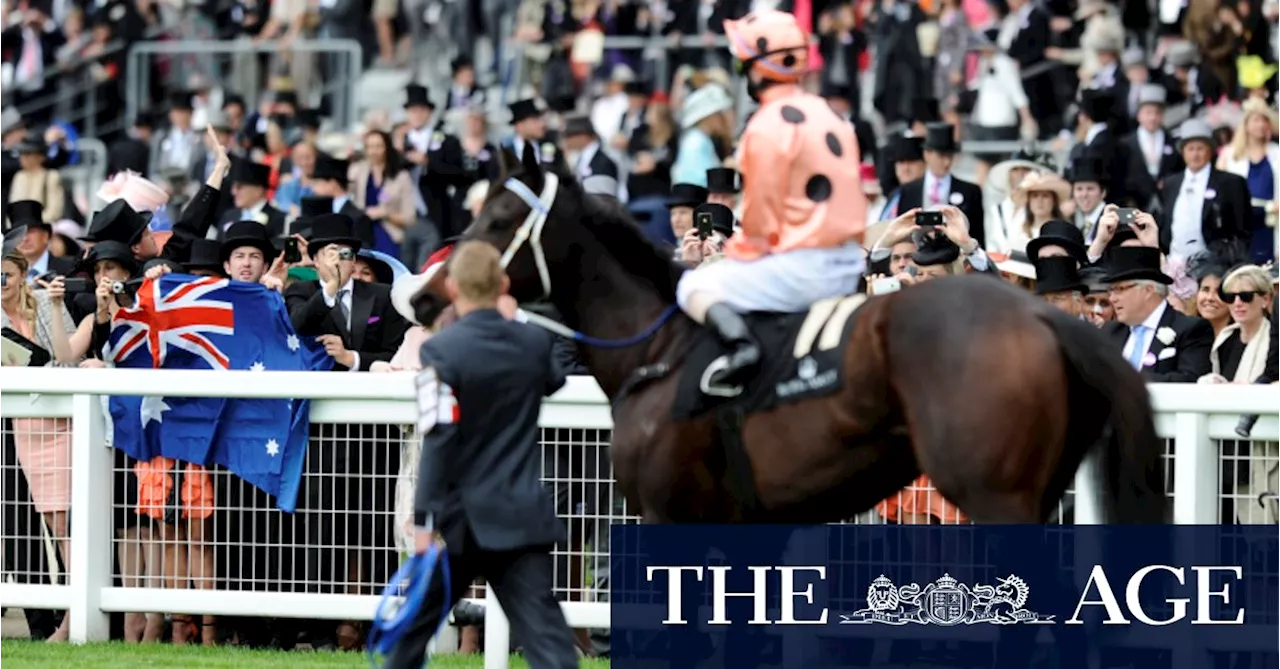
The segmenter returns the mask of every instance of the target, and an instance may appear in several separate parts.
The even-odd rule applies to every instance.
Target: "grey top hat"
[[[1193,118],[1186,121],[1180,125],[1176,134],[1179,151],[1188,142],[1194,140],[1199,140],[1207,142],[1212,146],[1216,145],[1214,138],[1212,126],[1202,120]]]
[[[0,132],[7,133],[23,125],[23,119],[21,113],[14,107],[10,106],[3,109],[3,111],[0,115]]]
[[[1144,84],[1139,88],[1137,104],[1139,108],[1145,105],[1151,104],[1158,105],[1162,107],[1166,105],[1167,101],[1167,91],[1164,87],[1157,84]]]

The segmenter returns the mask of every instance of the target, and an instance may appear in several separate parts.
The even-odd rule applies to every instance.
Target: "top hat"
[[[135,115],[132,124],[133,127],[138,128],[153,128],[155,124],[155,116],[150,112],[143,110],[139,110]]]
[[[734,229],[734,224],[735,220],[732,210],[725,205],[714,203],[703,203],[696,207],[694,213],[695,221],[698,216],[702,214],[710,214],[712,230],[720,233],[726,237],[732,236]]]
[[[709,193],[724,194],[736,194],[740,192],[739,175],[737,171],[731,168],[718,167],[716,168],[711,168],[707,170],[707,188]]]
[[[278,90],[273,93],[273,102],[276,104],[287,104],[296,107],[298,102],[296,91],[290,90]]]
[[[1167,102],[1167,91],[1164,87],[1157,84],[1143,84],[1138,91],[1137,107],[1140,108],[1145,105],[1152,104],[1164,107]]]
[[[259,249],[268,263],[275,258],[278,253],[265,226],[257,221],[243,220],[231,224],[227,229],[219,249],[219,257],[221,261],[225,262],[235,249],[248,246]]]
[[[1105,122],[1111,115],[1116,102],[1115,96],[1110,89],[1084,89],[1080,94],[1078,105],[1079,111],[1095,122]]]
[[[428,89],[424,86],[416,84],[411,84],[406,87],[406,100],[404,104],[404,108],[421,107],[426,107],[434,109],[435,105],[431,102]]]
[[[939,102],[936,98],[930,97],[918,97],[913,99],[911,110],[911,121],[928,124],[937,122],[941,120]]]
[[[237,105],[243,108],[247,108],[246,102],[243,96],[235,93],[224,93],[222,107],[225,110],[228,106]]]
[[[311,108],[304,108],[297,111],[295,115],[296,124],[299,128],[313,130],[319,130],[322,124],[320,110]]]
[[[684,183],[677,183],[672,185],[670,195],[666,203],[667,207],[695,207],[706,202],[708,193],[707,189],[694,184]]]
[[[642,80],[634,80],[624,84],[624,90],[626,95],[634,95],[648,98],[653,92],[653,86]]]
[[[588,116],[580,114],[577,114],[565,117],[563,130],[561,134],[563,137],[580,136],[584,135],[595,136],[595,130]]]
[[[843,100],[850,103],[854,98],[854,92],[851,86],[844,84],[839,84],[827,81],[821,84],[820,91],[820,96],[824,98],[831,98]]]
[[[43,221],[43,205],[40,201],[28,200],[22,200],[9,203],[9,220],[12,227],[26,226],[43,228],[47,231],[52,231],[52,226]]]
[[[335,158],[325,155],[321,155],[317,157],[313,171],[312,179],[317,180],[333,180],[343,184],[347,184],[349,176],[349,161]]]
[[[36,137],[29,137],[19,142],[16,148],[19,154],[38,154],[44,156],[47,152],[48,148],[42,138]]]
[[[1178,142],[1178,148],[1180,152],[1187,142],[1197,140],[1206,142],[1212,147],[1216,147],[1216,142],[1214,138],[1212,127],[1204,121],[1197,119],[1189,119],[1180,125],[1176,134]]]
[[[269,185],[270,173],[270,167],[264,164],[257,163],[246,159],[235,159],[230,174],[230,182],[258,186],[265,188]]]
[[[299,205],[300,207],[300,218],[310,218],[321,215],[333,213],[333,198],[325,196],[306,196],[301,198]]]
[[[1161,270],[1159,249],[1141,246],[1122,246],[1110,249],[1106,276],[1102,279],[1109,284],[1125,280],[1148,280],[1168,285],[1174,281]]]
[[[955,138],[955,126],[948,123],[933,123],[926,126],[926,134],[923,149],[950,154],[958,153],[961,149]]]
[[[1069,171],[1068,178],[1072,184],[1084,182],[1094,182],[1104,186],[1108,183],[1109,176],[1106,164],[1099,158],[1087,157],[1075,161]]]
[[[1059,219],[1046,222],[1040,229],[1039,236],[1029,241],[1026,245],[1026,253],[1033,261],[1039,257],[1039,252],[1043,247],[1056,246],[1063,248],[1078,264],[1087,265],[1088,261],[1083,232],[1071,222]]]
[[[923,142],[921,138],[905,134],[895,134],[890,136],[884,151],[884,160],[889,163],[923,161]]]
[[[1043,258],[1033,258],[1036,276],[1036,294],[1041,295],[1066,291],[1087,292],[1087,289],[1078,275],[1077,264],[1074,258],[1062,256],[1052,256]]]
[[[913,261],[920,266],[929,266],[942,265],[954,262],[960,257],[960,248],[946,236],[941,230],[934,228],[922,228],[912,233],[912,241],[916,243],[917,249],[912,255]]]
[[[183,264],[186,270],[210,269],[223,272],[223,262],[221,256],[221,243],[215,240],[201,238],[193,240],[188,261]]]
[[[7,258],[11,255],[17,253],[17,248],[22,242],[26,235],[27,230],[27,226],[15,226],[5,232],[3,240],[3,250],[0,257]]]
[[[0,133],[6,134],[12,130],[25,127],[25,123],[21,113],[14,106],[9,106],[4,108],[0,115]]]
[[[192,98],[192,93],[189,91],[178,91],[171,94],[169,100],[169,110],[189,111],[193,111]]]
[[[92,218],[85,240],[97,242],[113,241],[130,246],[138,242],[149,221],[148,217],[134,210],[125,199],[119,199],[107,205]]]
[[[534,99],[526,99],[517,101],[508,106],[512,115],[511,123],[517,123],[526,119],[541,116],[543,112]]]
[[[137,273],[138,266],[132,252],[126,244],[112,240],[105,240],[97,243],[90,249],[79,265],[80,269],[92,276],[97,263],[106,260],[111,260],[120,264],[129,271],[131,276]]]
[[[310,234],[307,238],[308,246],[308,254],[313,257],[324,247],[333,244],[346,245],[356,252],[361,248],[361,241],[355,237],[353,231],[354,223],[350,217],[343,214],[326,213],[316,216],[310,220]]]
[[[460,56],[451,61],[451,72],[455,75],[460,71],[464,69],[474,69],[474,63],[472,59],[466,56]]]
[[[1106,269],[1097,265],[1088,265],[1081,268],[1078,272],[1081,282],[1085,285],[1086,294],[1107,293],[1107,284],[1103,279],[1106,274]]]

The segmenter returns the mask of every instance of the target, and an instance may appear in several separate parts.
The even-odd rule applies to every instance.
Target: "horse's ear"
[[[535,193],[540,192],[543,185],[543,172],[534,145],[531,141],[527,141],[524,145],[523,154],[521,160],[524,176],[527,184]]]
[[[509,146],[504,145],[501,149],[499,155],[500,181],[505,181],[517,168],[520,162],[519,158]]]

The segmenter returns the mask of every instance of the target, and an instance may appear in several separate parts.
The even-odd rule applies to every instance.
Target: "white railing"
[[[111,556],[103,554],[118,541],[113,535],[113,482],[113,453],[106,445],[103,395],[312,399],[311,422],[325,427],[358,424],[406,425],[415,422],[414,386],[411,374],[331,374],[304,372],[206,372],[5,368],[0,381],[0,415],[9,418],[70,418],[72,422],[70,573],[63,584],[5,584],[4,606],[70,610],[72,639],[80,642],[107,638],[107,612],[177,611],[204,614],[344,620],[371,619],[379,597],[369,587],[364,594],[261,591],[115,586]],[[1219,523],[1223,501],[1232,497],[1222,484],[1223,444],[1240,440],[1234,431],[1241,414],[1261,414],[1249,441],[1280,441],[1280,389],[1275,386],[1210,386],[1150,385],[1159,436],[1166,438],[1175,523],[1187,524]],[[606,457],[607,431],[612,427],[610,407],[593,379],[575,376],[560,392],[545,402],[540,420],[544,430],[544,451],[558,453],[566,445],[583,470],[583,454],[595,448],[596,473],[545,473],[549,486],[596,490],[594,502],[565,503],[563,510],[572,538],[576,531],[587,535],[556,554],[568,562],[607,561],[607,543],[601,550],[600,527],[610,522],[635,522],[615,496]],[[568,598],[562,605],[570,626],[581,628],[610,627],[608,598],[565,579],[556,586]],[[505,668],[509,645],[509,627],[491,590],[485,588],[485,666]],[[1082,468],[1075,485],[1075,523],[1093,523],[1099,520],[1091,479]],[[596,575],[595,590],[605,589]]]

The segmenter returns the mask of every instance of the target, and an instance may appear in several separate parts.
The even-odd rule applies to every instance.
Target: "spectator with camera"
[[[958,207],[945,206],[935,211],[911,210],[900,216],[889,226],[877,248],[886,240],[894,240],[894,253],[899,245],[906,246],[906,239],[915,247],[908,264],[905,258],[898,262],[891,261],[890,272],[900,266],[902,271],[890,276],[875,274],[867,277],[868,293],[872,295],[883,295],[917,283],[944,276],[962,274],[969,270],[994,273],[995,267],[976,240],[968,234],[968,219]]]
[[[694,226],[687,231],[683,237],[680,252],[680,260],[692,267],[696,267],[704,263],[713,261],[721,256],[725,242],[732,236],[734,227],[733,211],[723,204],[705,203],[697,206],[693,211]]]

